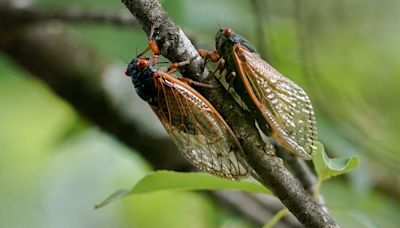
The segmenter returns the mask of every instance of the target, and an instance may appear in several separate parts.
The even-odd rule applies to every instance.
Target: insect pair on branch
[[[181,153],[194,165],[202,170],[215,175],[231,179],[238,179],[246,176],[252,171],[247,163],[243,150],[237,138],[232,130],[215,108],[199,93],[189,85],[209,87],[209,85],[189,79],[175,77],[172,73],[180,67],[190,63],[190,61],[172,64],[166,71],[156,67],[159,51],[157,45],[150,39],[149,46],[144,52],[130,62],[126,71],[126,75],[131,77],[137,94],[150,105]],[[226,81],[229,85],[228,91],[238,95],[240,100],[234,99],[253,116],[264,133],[272,138],[289,152],[308,160],[312,158],[316,151],[317,133],[314,112],[310,100],[304,90],[278,72],[258,55],[253,46],[244,38],[236,34],[230,29],[225,28],[218,31],[215,38],[216,44],[216,51],[212,52],[199,49],[199,54],[205,58],[205,64],[209,61],[219,63],[216,71],[221,75],[226,74],[218,79]],[[153,52],[154,56],[150,58],[141,57],[148,49]]]

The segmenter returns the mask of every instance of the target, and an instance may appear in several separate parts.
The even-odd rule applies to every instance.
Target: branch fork
[[[273,192],[298,220],[306,227],[339,227],[332,218],[311,196],[291,173],[286,168],[283,163],[282,159],[273,154],[265,153],[265,144],[258,132],[253,120],[240,108],[232,98],[226,98],[225,91],[221,88],[209,90],[201,90],[202,95],[212,103],[232,128],[241,143],[246,155],[246,159],[260,177],[260,181]],[[202,67],[204,63],[198,52],[180,28],[170,19],[162,8],[159,2],[155,0],[122,0],[124,4],[137,19],[149,36],[152,25],[156,26],[153,38],[157,43],[160,48],[161,53],[172,62],[181,62],[189,59],[193,59],[186,69],[183,69],[188,76],[195,80],[200,81],[208,76],[208,70],[203,71]],[[217,83],[215,79],[210,78],[207,84]],[[225,97],[222,103],[221,97]]]

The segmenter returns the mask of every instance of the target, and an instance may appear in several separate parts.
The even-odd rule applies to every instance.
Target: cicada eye
[[[222,30],[224,31],[223,32],[224,36],[228,38],[229,37],[232,35],[232,30],[230,28],[226,28]]]
[[[137,65],[139,69],[143,69],[149,65],[149,61],[146,59],[140,59],[137,64]]]
[[[130,76],[127,68],[125,71],[125,76]]]

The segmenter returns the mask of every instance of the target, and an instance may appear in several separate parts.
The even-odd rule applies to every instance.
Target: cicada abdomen
[[[232,86],[241,96],[243,100],[253,113],[260,123],[259,113],[260,113],[268,126],[273,137],[284,147],[289,151],[307,160],[312,158],[316,151],[317,133],[315,116],[311,102],[308,96],[302,88],[281,74],[259,56],[252,45],[244,38],[236,34],[230,29],[225,28],[218,31],[215,38],[218,57],[224,59],[224,67],[228,72],[228,76],[233,78]],[[236,74],[240,76],[240,80],[235,79]]]
[[[250,169],[245,160],[243,150],[233,132],[222,117],[206,99],[190,86],[166,72],[155,67],[156,58],[136,58],[130,62],[126,71],[126,75],[131,77],[137,93],[144,100],[148,103],[161,122],[181,153],[195,166],[202,170],[212,174],[230,179],[237,179],[249,175]]]

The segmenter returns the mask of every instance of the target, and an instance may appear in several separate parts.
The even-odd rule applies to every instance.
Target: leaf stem
[[[322,178],[319,177],[316,184],[315,183],[314,195],[313,193],[313,198],[318,201],[320,195],[320,191],[322,184],[323,181]]]
[[[286,208],[285,208],[281,210],[276,213],[263,227],[264,228],[271,228],[276,224],[283,218],[289,214],[289,210]]]

